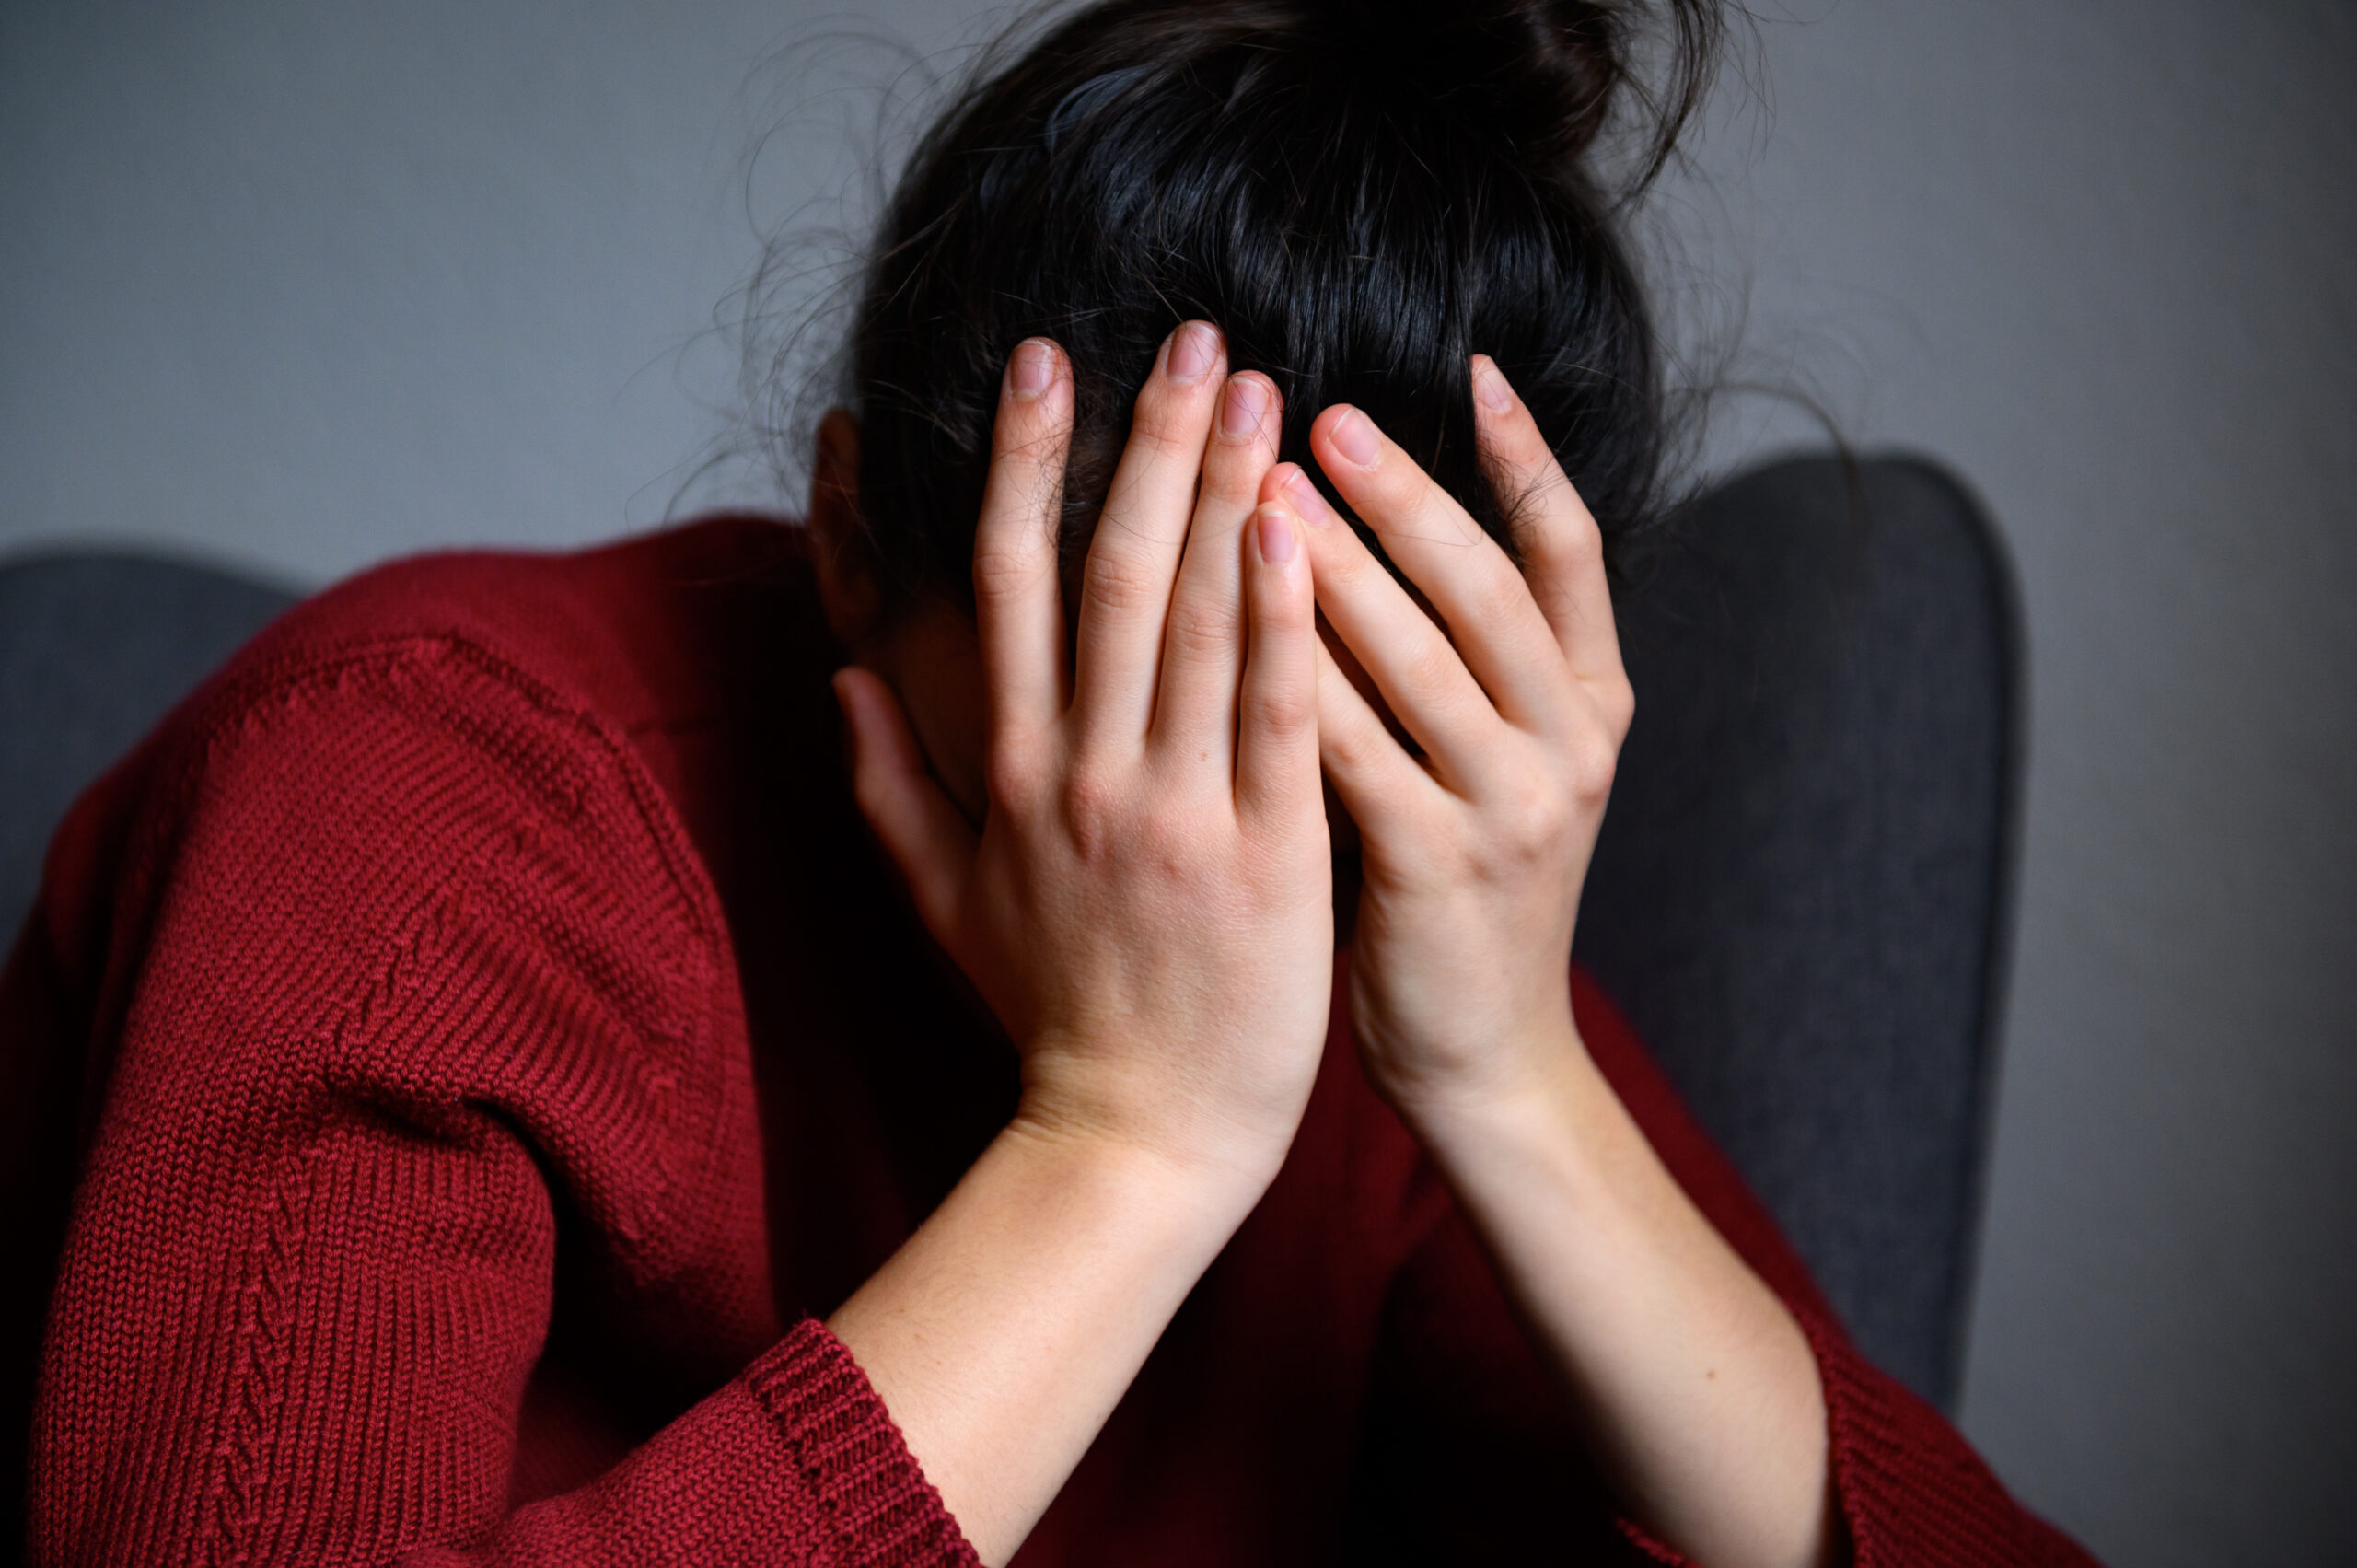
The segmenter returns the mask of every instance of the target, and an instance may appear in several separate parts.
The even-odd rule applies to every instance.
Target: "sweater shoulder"
[[[574,556],[468,555],[402,562],[365,575],[300,605],[215,674],[69,820],[44,891],[44,914],[81,1037],[104,1041],[99,1150],[134,1128],[195,1118],[365,1115],[463,1139],[483,1106],[541,1147],[565,1185],[594,1192],[642,1278],[668,1277],[702,1245],[698,1205],[711,1181],[732,1182],[748,1099],[732,946],[718,895],[676,807],[631,739],[631,726],[685,691],[656,668],[669,636],[655,581],[677,562],[659,539]]]
[[[624,738],[632,714],[598,699],[592,599],[568,588],[562,561],[447,557],[395,563],[333,587],[298,606],[226,664],[152,736],[133,765],[140,814],[153,828],[230,819],[261,831],[271,820],[294,842],[317,849],[321,839],[403,827],[410,845],[447,854],[489,847],[470,841],[555,829],[668,835],[659,794],[643,787]],[[391,884],[423,856],[398,853],[382,864]],[[575,620],[571,645],[545,627]],[[521,612],[512,619],[497,613],[503,601]]]
[[[708,905],[679,815],[631,738],[694,720],[730,701],[702,601],[711,583],[772,577],[800,562],[798,533],[767,518],[723,517],[579,552],[452,552],[396,561],[360,574],[300,603],[236,655],[168,718],[126,770],[146,816],[179,814],[236,772],[244,790],[265,784],[283,810],[327,813],[334,782],[432,838],[467,828],[501,833],[530,823],[625,834],[658,845],[675,891],[695,905]],[[717,911],[699,907],[697,923],[717,930]]]
[[[495,896],[577,958],[580,930],[627,919],[629,963],[601,970],[610,978],[707,975],[728,965],[725,917],[680,815],[632,741],[633,732],[706,699],[675,584],[744,571],[780,549],[775,523],[725,518],[578,554],[453,553],[398,562],[358,575],[296,606],[214,674],[70,814],[53,848],[39,917],[94,1006],[103,971],[120,980],[172,908],[226,892],[231,901],[273,890],[242,923],[291,947],[347,947],[367,932],[390,942],[424,913]]]
[[[377,566],[322,591],[289,611],[226,666],[217,683],[243,691],[348,663],[355,652],[409,646],[471,647],[517,682],[625,727],[678,717],[676,711],[707,699],[699,656],[715,588],[793,578],[803,562],[800,529],[773,517],[721,516],[578,552],[462,551],[408,557]]]

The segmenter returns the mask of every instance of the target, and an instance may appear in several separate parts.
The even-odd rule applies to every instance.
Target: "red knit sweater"
[[[576,556],[447,556],[380,569],[299,608],[242,654],[80,803],[54,844],[41,901],[0,983],[0,1245],[16,1267],[0,1294],[0,1410],[32,1408],[24,1510],[38,1564],[970,1563],[973,1556],[856,1365],[818,1322],[894,1249],[1004,1122],[1016,1096],[1015,1054],[912,925],[847,798],[827,676],[833,664],[789,528],[726,518]],[[1315,1094],[1283,1174],[1195,1291],[1018,1560],[1027,1565],[1677,1559],[1616,1520],[1559,1400],[1428,1162],[1361,1078],[1341,1006]],[[2084,1562],[2011,1500],[1945,1423],[1853,1353],[1787,1248],[1594,988],[1573,977],[1580,1026],[1598,1062],[1689,1193],[1802,1318],[1824,1371],[1840,1502],[1862,1563]]]

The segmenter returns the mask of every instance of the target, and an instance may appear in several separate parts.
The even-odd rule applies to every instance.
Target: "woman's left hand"
[[[1634,702],[1619,651],[1597,528],[1525,407],[1486,355],[1470,366],[1481,459],[1492,486],[1516,517],[1522,567],[1362,412],[1344,405],[1324,411],[1312,429],[1312,450],[1328,476],[1434,609],[1428,615],[1292,464],[1272,470],[1263,490],[1305,519],[1319,609],[1422,758],[1398,741],[1370,703],[1325,653],[1318,692],[1322,764],[1363,840],[1363,878],[1350,970],[1353,1021],[1369,1075],[1411,1123],[1467,1101],[1510,1098],[1555,1074],[1580,1051],[1570,1011],[1567,969],[1578,899]]]
[[[1263,490],[1303,517],[1318,607],[1421,757],[1401,743],[1329,652],[1318,670],[1322,766],[1360,832],[1362,878],[1350,970],[1353,1018],[1367,1073],[1432,1153],[1541,1349],[1560,1368],[1597,1458],[1638,1517],[1691,1559],[1738,1568],[1800,1568],[1835,1561],[1842,1539],[1829,1496],[1827,1413],[1813,1353],[1794,1319],[1681,1191],[1586,1053],[1571,1016],[1568,962],[1579,896],[1634,703],[1618,649],[1597,528],[1526,410],[1490,360],[1471,363],[1481,461],[1515,519],[1522,568],[1359,410],[1330,408],[1313,425],[1312,454],[1431,607],[1429,615],[1290,464],[1271,470]]]

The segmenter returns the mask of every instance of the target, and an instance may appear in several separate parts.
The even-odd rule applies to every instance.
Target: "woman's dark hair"
[[[897,585],[965,590],[1003,366],[1016,343],[1035,333],[1061,343],[1074,368],[1078,405],[1062,529],[1067,563],[1085,551],[1141,386],[1168,330],[1199,316],[1225,331],[1232,366],[1267,372],[1285,395],[1283,455],[1305,465],[1310,421],[1337,401],[1361,405],[1510,549],[1514,498],[1492,494],[1475,460],[1468,355],[1492,354],[1535,415],[1613,547],[1655,513],[1666,439],[1661,350],[1617,225],[1628,197],[1658,172],[1705,85],[1723,23],[1707,0],[1659,4],[1215,0],[1107,0],[1064,20],[1011,63],[985,72],[923,139],[888,206],[859,303],[849,356],[861,441],[861,507],[881,565]],[[1594,168],[1608,129],[1624,172],[1609,180]]]

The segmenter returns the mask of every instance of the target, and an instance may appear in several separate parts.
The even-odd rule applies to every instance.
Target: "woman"
[[[1854,1356],[1786,1250],[1568,957],[1579,887],[1631,711],[1607,591],[1608,540],[1643,517],[1661,444],[1655,352],[1593,150],[1633,82],[1629,17],[1605,4],[1405,7],[1127,0],[1086,10],[970,94],[925,143],[891,210],[853,342],[854,408],[825,421],[805,526],[726,517],[573,558],[455,557],[390,566],[309,603],[250,647],[75,811],[0,1003],[34,1166],[22,1248],[44,1286],[17,1341],[37,1380],[26,1500],[36,1562],[749,1562],[1489,1561],[1508,1553],[1737,1564],[2081,1559],[2013,1504],[1950,1431]],[[1678,58],[1655,164],[1704,64],[1712,16],[1673,6]]]

